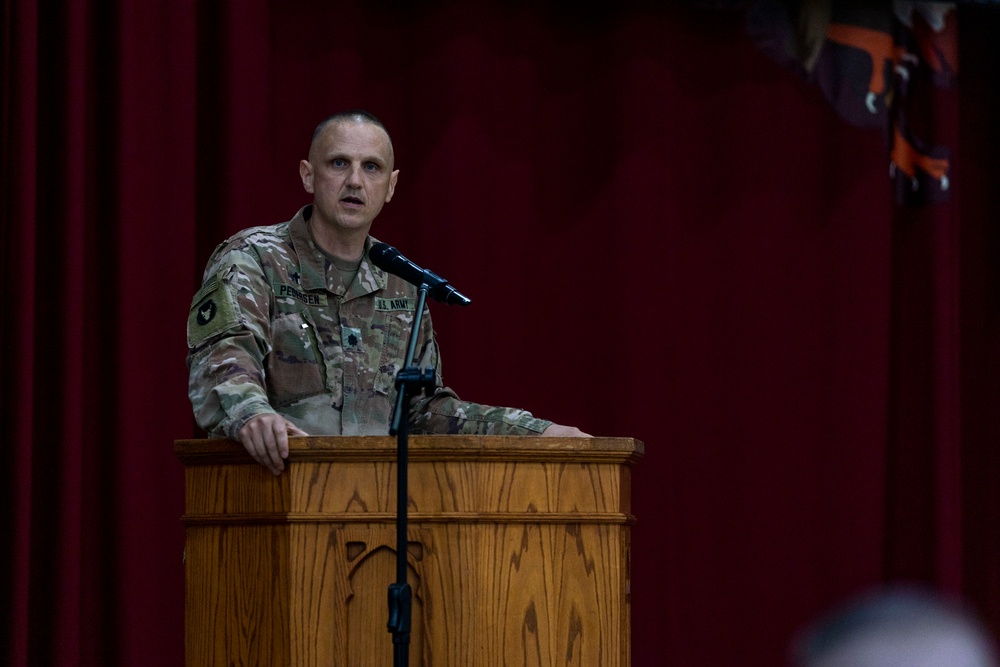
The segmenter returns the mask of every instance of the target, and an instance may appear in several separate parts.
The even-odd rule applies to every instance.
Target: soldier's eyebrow
[[[373,155],[358,157],[358,161],[362,163],[374,163],[384,168],[388,163],[386,159],[374,153]],[[326,160],[328,162],[340,159],[350,162],[356,157],[345,152],[338,152],[327,155]]]

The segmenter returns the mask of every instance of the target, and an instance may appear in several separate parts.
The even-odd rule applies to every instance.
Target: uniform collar
[[[377,240],[370,236],[365,241],[364,252],[357,276],[348,289],[345,300],[364,296],[381,290],[386,287],[388,277],[386,272],[374,265],[369,258],[369,252],[372,246]]]
[[[310,233],[307,221],[312,212],[312,205],[307,205],[300,209],[290,222],[290,234],[293,248],[298,258],[302,290],[322,290],[332,291],[328,289],[330,272],[336,273],[336,268],[330,265],[326,257],[315,244]],[[376,240],[369,236],[365,242],[364,252],[357,276],[343,296],[344,300],[360,297],[385,288],[387,281],[387,273],[369,261],[369,250]]]

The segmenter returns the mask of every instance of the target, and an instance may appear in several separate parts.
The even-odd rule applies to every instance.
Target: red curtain
[[[469,309],[433,308],[448,383],[467,399],[523,407],[594,434],[639,437],[648,452],[635,471],[632,594],[634,665],[780,665],[790,634],[829,605],[882,580],[914,579],[966,597],[995,628],[1000,626],[1000,498],[996,483],[1000,361],[996,165],[997,67],[988,54],[997,10],[967,6],[960,11],[961,85],[934,100],[936,139],[955,146],[951,201],[917,209],[895,207],[884,133],[843,123],[817,89],[762,53],[748,37],[740,12],[635,3],[424,3],[420,8],[293,2],[5,0],[3,32],[2,292],[9,305],[0,329],[3,528],[2,660],[11,665],[177,665],[183,662],[182,468],[172,455],[173,439],[197,436],[186,397],[184,322],[203,266],[214,245],[239,228],[284,221],[306,200],[296,173],[315,123],[333,110],[361,106],[379,115],[393,134],[400,174],[396,196],[376,222],[375,234],[451,280],[475,300]]]

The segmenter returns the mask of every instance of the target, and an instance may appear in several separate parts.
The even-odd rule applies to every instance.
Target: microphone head
[[[387,265],[402,254],[395,248],[385,243],[377,242],[372,244],[369,250],[369,260],[381,269],[391,272]]]
[[[460,305],[465,306],[472,302],[469,298],[460,293],[443,278],[418,266],[402,255],[396,248],[381,242],[374,242],[368,252],[369,261],[377,267],[388,273],[393,274],[418,287],[425,286],[429,289],[428,294],[431,298],[449,305]]]
[[[372,264],[386,272],[397,276],[417,286],[426,281],[430,274],[411,262],[395,248],[385,243],[378,242],[372,244],[368,254],[369,260]]]

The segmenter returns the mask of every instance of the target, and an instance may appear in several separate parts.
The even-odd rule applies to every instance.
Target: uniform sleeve
[[[538,435],[554,422],[534,417],[529,411],[513,408],[489,406],[461,400],[454,391],[441,385],[441,361],[429,316],[425,315],[420,368],[435,368],[439,386],[431,395],[412,400],[409,416],[409,430],[415,434],[521,435]]]
[[[410,426],[412,432],[416,434],[530,435],[539,435],[553,422],[535,417],[528,411],[514,408],[496,407],[463,401],[448,387],[439,387],[430,398],[424,398],[414,403],[411,409]]]
[[[211,262],[204,285],[194,298],[189,315],[187,330],[188,343],[189,393],[197,423],[212,436],[238,439],[238,432],[249,419],[259,414],[275,412],[269,403],[265,386],[264,358],[270,352],[269,329],[269,289],[255,257],[243,251],[232,251]]]

